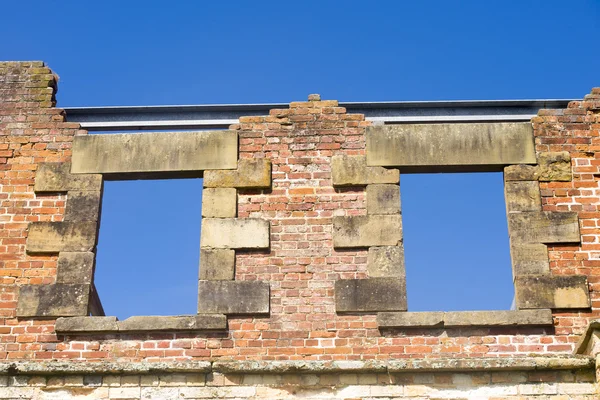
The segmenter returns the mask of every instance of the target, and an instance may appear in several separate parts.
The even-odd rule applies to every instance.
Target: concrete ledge
[[[202,220],[201,233],[201,248],[208,248],[237,249],[255,249],[268,248],[270,243],[270,224],[268,220],[252,218],[205,218]]]
[[[468,311],[446,312],[384,312],[378,313],[377,319],[379,328],[441,328],[464,327],[478,327],[489,326],[493,327],[512,326],[538,326],[553,325],[553,320],[551,310],[547,309],[541,309],[539,310],[513,311]]]
[[[587,277],[584,275],[567,275],[563,276],[549,275],[526,275],[515,277],[515,295],[517,308],[522,309],[532,309],[547,308],[556,309],[579,308],[587,308],[591,307]]]
[[[406,290],[406,283],[404,278],[384,277],[376,277],[378,278],[360,279],[351,279],[337,280],[335,283],[335,296],[336,312],[366,312],[389,311],[403,311],[407,309]]]
[[[92,317],[88,316],[82,317],[58,318],[55,327],[56,332],[62,334],[75,334],[86,333],[93,334],[106,333],[149,332],[158,333],[166,331],[192,331],[215,330],[223,330],[227,329],[227,321],[225,315],[213,314],[208,315],[170,316],[134,316],[122,321],[118,321],[116,317]]]
[[[0,363],[0,375],[48,375],[63,374],[67,375],[84,374],[122,374],[139,375],[163,373],[188,372],[205,373],[216,372],[224,374],[257,374],[304,373],[371,372],[392,373],[415,372],[461,372],[490,371],[536,371],[593,369],[595,365],[594,357],[574,355],[557,356],[529,356],[470,358],[440,358],[393,360],[347,361],[217,361],[147,362],[87,362],[41,361],[21,361]]]
[[[500,171],[505,165],[518,164],[537,164],[531,123],[442,123],[438,124],[408,124],[375,126],[367,127],[367,166],[383,166],[432,168],[460,166],[476,171],[486,167],[495,167]]]
[[[333,218],[333,243],[335,248],[348,248],[359,247],[382,246],[396,246],[402,243],[402,219],[400,215],[369,215],[365,216],[342,216]]]
[[[49,253],[65,251],[68,252],[86,252],[93,251],[96,244],[96,237],[98,226],[97,222],[33,222],[29,224],[29,230],[26,245],[27,252],[32,253]]]
[[[236,131],[204,131],[200,132],[183,132],[95,135],[75,136],[73,143],[73,151],[71,172],[75,174],[87,173],[106,174],[124,174],[199,171],[214,169],[233,169],[237,167],[238,151],[238,137]]]

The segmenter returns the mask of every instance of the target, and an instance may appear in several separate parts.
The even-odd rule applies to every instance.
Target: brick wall
[[[570,354],[591,320],[600,316],[600,279],[595,267],[600,266],[600,226],[598,179],[600,175],[600,89],[595,89],[581,101],[571,103],[567,110],[543,110],[532,120],[537,152],[569,151],[574,179],[567,182],[540,182],[544,211],[574,211],[578,212],[582,243],[549,246],[550,268],[553,275],[587,275],[592,309],[553,310],[554,327],[493,327],[477,326],[456,328],[378,329],[376,313],[336,313],[334,288],[336,280],[367,278],[367,249],[333,249],[333,217],[367,215],[365,186],[333,188],[330,162],[335,155],[366,155],[366,122],[363,115],[349,114],[336,102],[311,95],[307,102],[291,102],[289,109],[274,109],[265,117],[243,117],[231,129],[239,133],[239,158],[266,158],[272,161],[272,189],[238,189],[237,218],[262,218],[270,222],[270,250],[236,250],[235,281],[268,281],[270,288],[270,315],[228,318],[228,330],[216,332],[163,332],[57,335],[54,330],[55,318],[15,318],[19,287],[26,284],[51,284],[56,281],[57,254],[33,255],[25,252],[29,221],[63,221],[67,194],[34,193],[35,174],[40,163],[70,161],[73,136],[87,134],[75,123],[64,122],[64,111],[54,107],[57,77],[41,62],[0,64],[0,359],[12,361],[99,361],[125,363],[148,362],[196,362],[225,360],[284,361],[351,361],[421,359],[526,358],[533,353],[549,355]],[[552,372],[553,376],[531,378],[540,382],[593,384],[593,363],[576,369],[585,371],[584,378]],[[427,376],[424,383],[460,385],[460,378]],[[320,372],[336,375],[332,388],[361,383],[360,379],[340,384],[340,370]],[[470,381],[469,385],[491,386],[493,375],[486,375],[489,379]],[[208,371],[202,378],[205,385],[221,372]],[[357,397],[376,397],[370,389]],[[376,374],[369,378],[369,385],[379,383]],[[588,385],[580,397],[592,396]],[[517,376],[511,384],[528,383]],[[98,370],[97,374],[110,374],[112,370]],[[322,387],[318,379],[308,386]],[[20,386],[7,378],[5,385]],[[459,364],[454,371],[469,370]],[[518,390],[505,395],[520,395]],[[259,396],[255,391],[245,397]],[[38,376],[39,370],[28,374]]]

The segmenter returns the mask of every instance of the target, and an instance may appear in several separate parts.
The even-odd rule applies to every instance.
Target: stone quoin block
[[[201,249],[200,256],[200,261],[199,280],[233,280],[235,273],[235,251],[228,249]]]
[[[69,191],[68,193],[64,221],[72,222],[87,221],[97,221],[99,220],[102,197],[102,191]]]
[[[225,330],[227,326],[226,315],[212,314],[210,315],[178,316],[136,316],[130,317],[122,321],[118,321],[118,330],[122,332],[128,331],[132,332],[139,331],[175,331],[198,330]]]
[[[337,155],[332,157],[331,166],[333,186],[361,186],[373,184],[399,184],[399,171],[396,169],[388,169],[381,167],[371,167],[367,166],[367,160],[365,156],[357,155],[358,156]]]
[[[513,269],[513,276],[537,274],[546,274],[550,273],[547,245],[539,243],[516,243],[511,246],[511,257]]]
[[[34,253],[38,253],[59,252],[63,251],[72,252],[85,252],[92,251],[96,244],[97,226],[97,222],[33,222],[29,224],[29,231],[26,244],[27,252]]]
[[[518,243],[576,243],[580,242],[580,236],[578,216],[576,212],[532,212],[512,213],[508,215],[508,223],[510,239],[513,244]]]
[[[90,285],[86,284],[66,284],[59,283],[47,285],[25,285],[20,287],[17,308],[17,317],[49,317],[72,316],[84,316],[88,314],[88,306],[90,290]]]
[[[404,249],[401,244],[397,246],[385,246],[369,247],[368,253],[367,266],[369,277],[405,277]]]
[[[84,316],[82,317],[62,317],[57,319],[55,327],[55,331],[58,333],[92,333],[114,331],[118,331],[117,318],[113,316]]]
[[[487,326],[491,327],[530,326],[536,326],[553,325],[551,309],[541,309],[539,310],[499,311],[467,311],[445,312],[382,312],[377,315],[378,328],[451,328]]]
[[[269,313],[270,305],[270,287],[268,282],[258,281],[199,281],[198,293],[199,291],[198,310],[199,313],[213,314],[264,314]]]
[[[130,134],[93,135],[75,136],[73,144],[73,151],[71,172],[76,174],[83,173],[119,174],[195,172],[213,169],[233,169],[237,168],[238,150],[238,137],[236,131],[204,131],[200,132],[175,132]]]
[[[233,218],[226,219],[208,218],[202,219],[201,234],[201,248],[208,248],[252,249],[268,248],[269,244],[270,226],[269,221],[260,219],[248,218],[241,219]]]
[[[402,223],[400,215],[371,215],[369,216],[356,216],[334,217],[333,222],[333,239],[334,247],[340,248],[359,247],[382,246],[395,246],[402,242]]]
[[[518,212],[541,211],[541,196],[538,181],[509,181],[504,184],[505,197],[507,212]]]
[[[207,188],[214,188],[223,187],[232,188],[259,189],[261,188],[266,189],[271,187],[271,173],[272,169],[271,160],[266,158],[254,159],[243,158],[239,160],[237,170],[229,170],[205,171],[203,185]]]
[[[503,166],[514,164],[536,164],[532,127],[530,123],[441,123],[439,124],[407,124],[372,126],[367,128],[367,166],[419,167],[463,167],[475,171],[482,167]]]
[[[335,283],[335,296],[336,312],[365,312],[388,311],[404,311],[407,309],[406,292],[406,283],[404,278],[383,277],[381,278],[357,279],[351,279],[337,280]]]
[[[91,284],[93,279],[95,258],[95,254],[91,252],[59,252],[56,283],[87,284]]]
[[[543,275],[528,275],[515,277],[515,292],[517,308],[522,309],[550,308],[554,309],[573,308],[587,308],[591,306],[588,285],[586,276],[582,275],[561,276]]]
[[[367,186],[366,192],[367,208],[367,214],[372,215],[399,214],[401,213],[400,193],[400,189],[398,185],[390,184],[373,184]]]
[[[539,169],[537,165],[531,165],[520,164],[516,165],[511,165],[504,168],[504,181],[537,181],[539,177]]]
[[[34,190],[36,192],[55,192],[78,191],[100,191],[102,186],[102,175],[98,174],[83,174],[79,175],[71,174],[71,163],[40,163],[36,172]]]
[[[539,181],[571,181],[572,179],[571,158],[569,153],[565,151],[561,152],[542,152],[538,154],[539,174]]]
[[[202,217],[207,218],[235,218],[237,214],[237,190],[234,188],[204,188],[202,194]]]

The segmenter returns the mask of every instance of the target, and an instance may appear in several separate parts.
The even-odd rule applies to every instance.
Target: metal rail
[[[270,108],[288,108],[288,104],[282,103],[268,104],[195,105],[165,106],[83,107],[65,107],[68,121],[81,123],[82,127],[90,131],[164,130],[185,129],[212,129],[227,128],[230,124],[237,123],[240,116],[249,116],[268,115]],[[450,101],[386,102],[341,102],[340,106],[345,107],[348,113],[358,113],[365,114],[366,119],[385,124],[410,123],[473,122],[494,122],[527,121],[537,114],[538,110],[544,108],[559,109],[566,108],[570,100],[551,99],[547,100],[504,100]]]

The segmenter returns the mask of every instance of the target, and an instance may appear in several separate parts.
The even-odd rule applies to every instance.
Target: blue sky
[[[347,1],[261,2],[239,1],[202,2],[116,1],[33,1],[2,4],[0,60],[44,60],[60,75],[59,106],[139,105],[272,102],[304,100],[309,93],[320,93],[323,98],[350,101],[553,98],[580,98],[600,83],[600,52],[596,51],[600,28],[600,1]],[[410,309],[508,309],[512,296],[501,174],[403,175],[402,190]],[[110,182],[106,186],[98,260],[98,286],[108,313],[122,317],[135,314],[195,313],[201,181],[183,180],[163,182]]]

